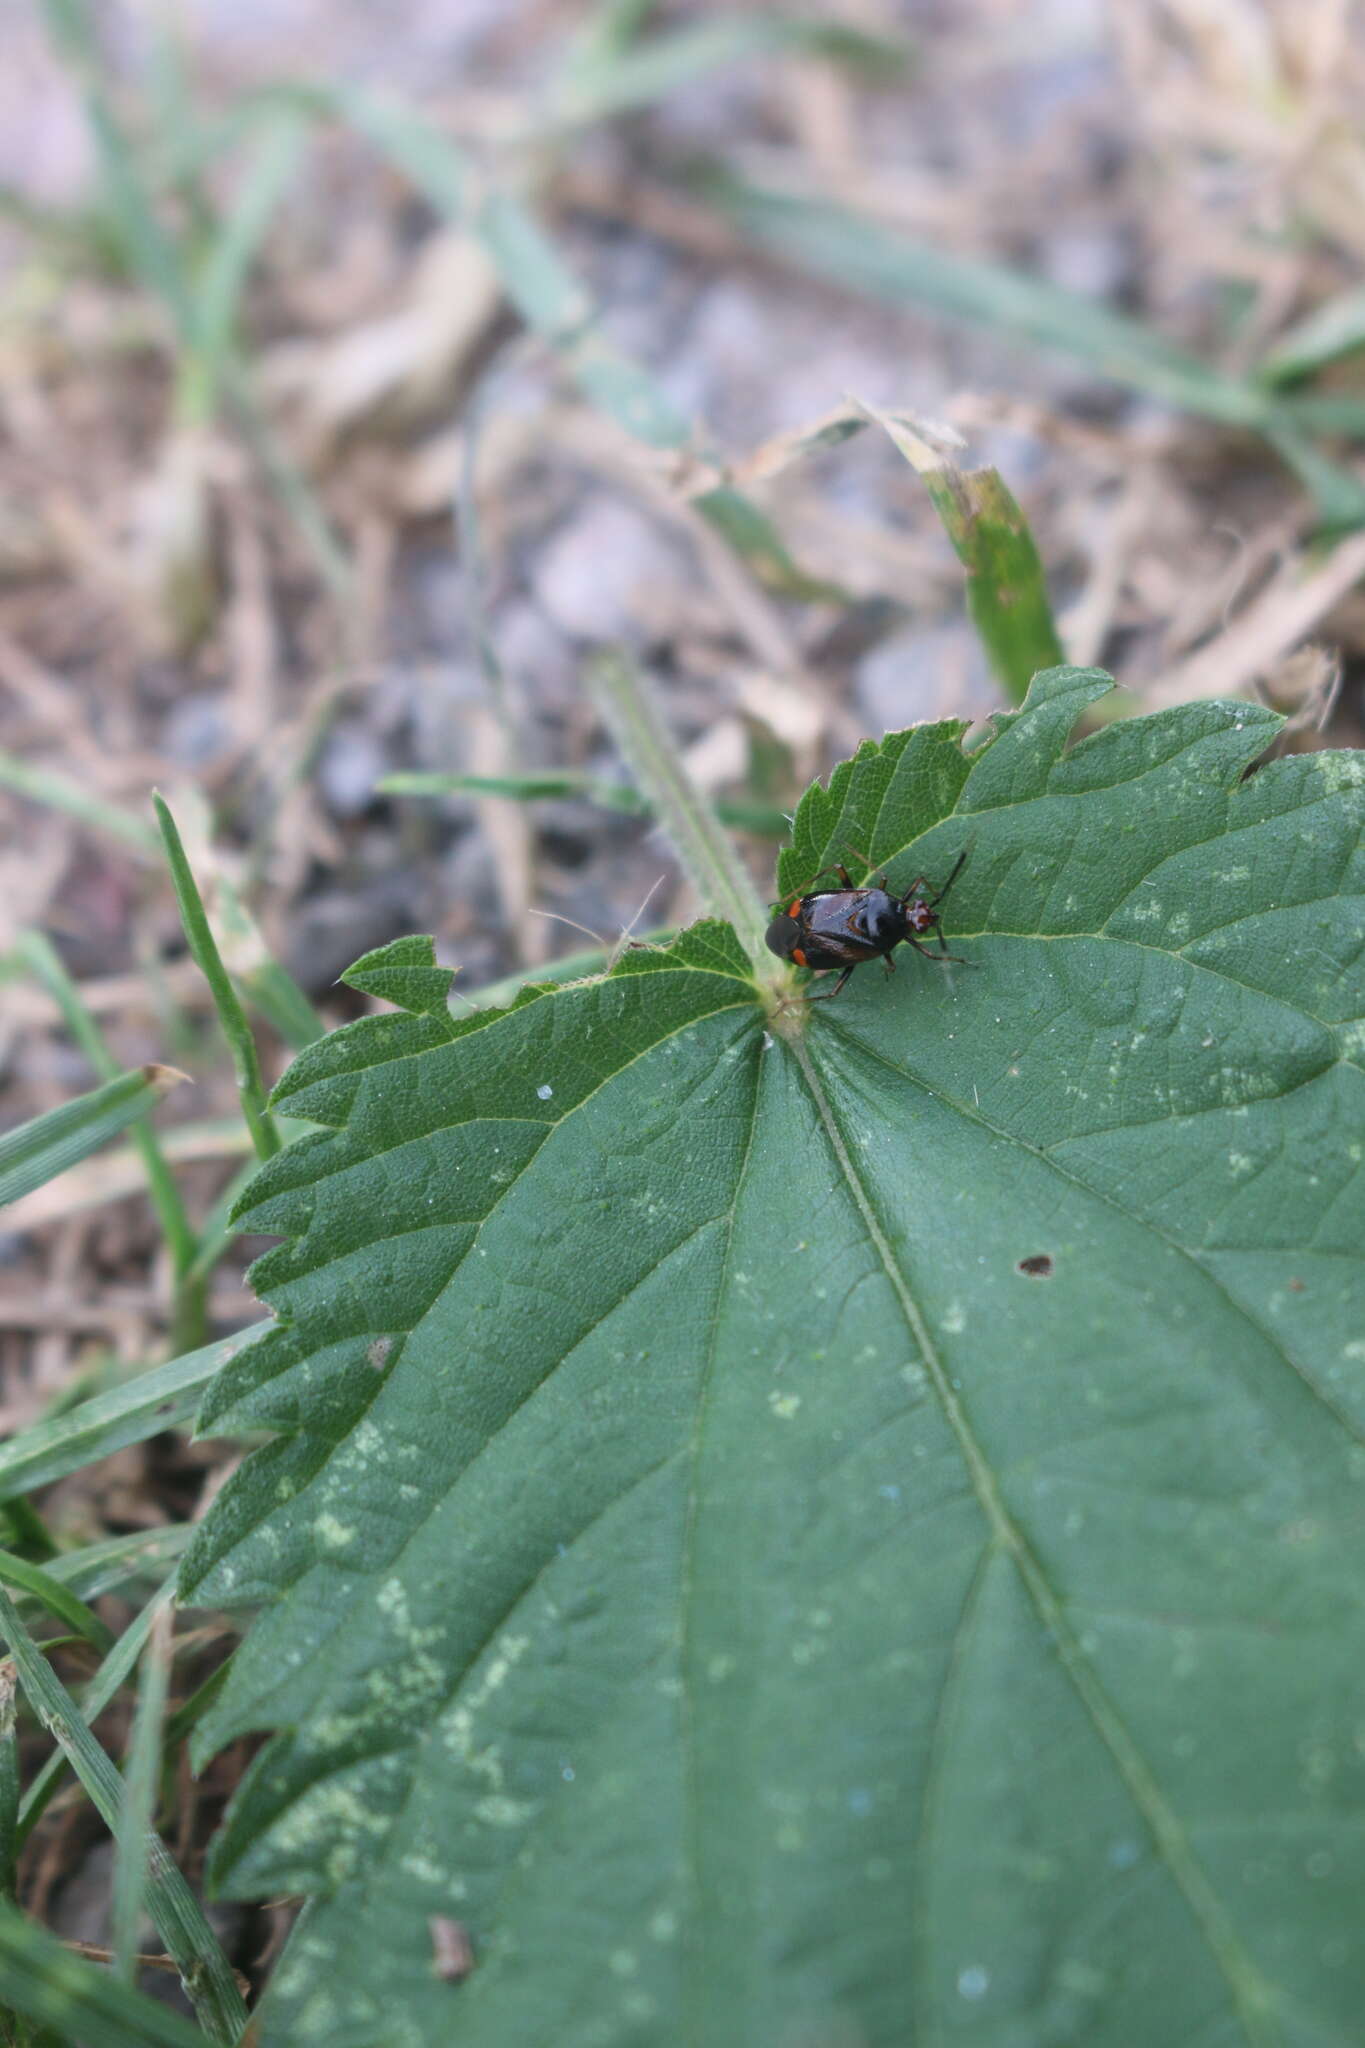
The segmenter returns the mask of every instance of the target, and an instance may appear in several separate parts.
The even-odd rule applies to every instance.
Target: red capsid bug
[[[904,941],[935,962],[962,961],[947,951],[938,911],[968,857],[963,850],[942,887],[930,897],[920,895],[926,879],[920,875],[900,897],[890,891],[885,873],[872,885],[855,885],[842,864],[821,871],[813,880],[826,873],[836,873],[842,885],[838,890],[807,892],[793,898],[769,924],[765,937],[766,945],[777,956],[814,971],[842,969],[832,989],[804,997],[808,1002],[836,997],[857,966],[880,956],[888,973],[894,971],[893,949]],[[939,951],[932,951],[920,941],[926,933],[936,932]]]

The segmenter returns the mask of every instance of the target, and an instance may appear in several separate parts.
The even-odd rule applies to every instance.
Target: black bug
[[[842,864],[820,872],[837,874],[842,885],[838,890],[811,892],[793,898],[771,922],[765,935],[768,948],[777,955],[812,970],[842,969],[832,989],[804,998],[812,1001],[836,997],[858,965],[881,956],[889,973],[895,968],[891,955],[896,946],[905,941],[926,957],[940,962],[960,959],[947,952],[938,911],[967,858],[963,850],[942,887],[930,897],[920,895],[926,879],[920,875],[901,897],[889,892],[885,873],[875,885],[856,886]],[[922,943],[923,935],[936,932],[939,951],[933,952]]]

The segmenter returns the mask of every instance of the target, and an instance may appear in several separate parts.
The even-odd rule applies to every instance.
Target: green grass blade
[[[293,1051],[301,1050],[324,1035],[326,1027],[302,988],[279,962],[268,959],[236,976],[243,995],[254,1011],[270,1025]]]
[[[204,2048],[208,2039],[228,2039],[223,2035],[207,2036],[166,2006],[114,1980],[106,1970],[76,1958],[60,1941],[7,1905],[0,1904],[0,2001],[39,2024],[54,2029],[65,2042],[79,2041],[83,2048]]]
[[[258,1158],[266,1159],[280,1149],[280,1136],[268,1108],[256,1045],[239,998],[224,965],[175,822],[163,798],[154,791],[153,799],[190,953],[207,980],[232,1058],[239,1098]]]
[[[225,877],[218,877],[215,895],[215,910],[224,961],[245,1000],[251,1004],[295,1051],[323,1036],[325,1026],[301,988],[285,968],[272,958],[265,939],[236,886]]]
[[[400,770],[381,779],[376,788],[379,793],[413,796],[435,796],[462,793],[502,796],[514,801],[529,802],[545,799],[580,799],[625,815],[647,817],[655,814],[648,798],[632,786],[578,771],[566,770],[503,776],[487,776]],[[724,823],[755,834],[781,839],[789,829],[789,817],[776,806],[753,800],[718,798],[714,803],[715,814]]]
[[[675,407],[648,372],[605,341],[598,328],[596,307],[542,228],[517,198],[497,189],[475,204],[468,169],[459,152],[431,125],[366,93],[343,88],[330,95],[331,111],[374,144],[438,210],[475,233],[494,263],[506,293],[530,329],[555,350],[587,399],[634,438],[659,449],[692,449],[694,424]],[[735,490],[726,486],[698,499],[698,508],[758,578],[787,596],[822,600],[838,594],[827,582],[806,576],[792,560],[769,516]]]
[[[982,645],[1011,702],[1022,703],[1034,675],[1064,660],[1039,555],[1024,514],[994,468],[962,470],[907,417],[865,406],[866,415],[884,429],[896,447],[922,478],[942,525],[967,573],[967,604]]]
[[[0,1665],[0,1904],[12,1905],[16,1900],[17,1865],[19,1849],[18,1822],[19,1818],[20,1774],[16,1730],[16,1675],[13,1665],[7,1661]]]
[[[1351,530],[1365,523],[1365,484],[1349,469],[1331,460],[1310,443],[1298,428],[1282,424],[1277,417],[1266,428],[1266,438],[1314,500],[1321,524],[1330,529]]]
[[[184,25],[168,14],[153,16],[147,25],[146,97],[152,130],[147,153],[152,165],[150,181],[156,190],[170,189],[184,197],[196,234],[212,228],[212,205],[203,182],[204,144],[194,83],[189,66]]]
[[[110,1630],[72,1591],[44,1569],[7,1551],[0,1551],[0,1584],[7,1584],[30,1597],[103,1655],[112,1647],[114,1639]]]
[[[543,799],[583,799],[630,816],[649,815],[646,800],[631,786],[578,771],[562,770],[499,776],[402,771],[385,776],[376,786],[380,793],[414,796],[436,796],[463,792],[500,796],[525,803]]]
[[[729,484],[702,493],[693,500],[694,507],[768,589],[800,601],[820,603],[847,603],[848,595],[839,584],[806,574],[791,555],[770,517],[750,498]]]
[[[91,1153],[155,1105],[169,1090],[187,1078],[172,1068],[152,1065],[128,1072],[94,1090],[33,1119],[0,1137],[0,1207],[50,1180]]]
[[[599,0],[584,23],[578,28],[564,56],[563,67],[566,74],[572,76],[596,66],[630,48],[658,6],[658,0]]]
[[[972,322],[1014,339],[1080,357],[1098,373],[1189,411],[1235,425],[1260,427],[1267,417],[1268,401],[1261,391],[1222,375],[1139,322],[1002,264],[947,253],[837,204],[774,193],[733,177],[709,173],[701,182],[702,193],[748,237],[803,269],[870,296]]]
[[[1319,305],[1280,337],[1258,368],[1260,380],[1274,388],[1289,385],[1346,356],[1365,348],[1365,286],[1357,286]]]
[[[93,1723],[132,1675],[156,1618],[174,1600],[175,1584],[168,1579],[125,1630],[81,1693],[80,1710],[88,1725]],[[64,1751],[58,1747],[52,1752],[23,1795],[19,1810],[17,1841],[20,1850],[71,1767]]]
[[[649,799],[706,911],[729,921],[756,965],[767,964],[762,939],[768,916],[708,804],[681,767],[677,745],[644,678],[620,655],[605,655],[589,671],[589,686],[629,767]]]
[[[618,40],[582,50],[578,61],[562,73],[562,86],[553,112],[558,119],[578,125],[646,107],[718,71],[759,57],[789,54],[824,57],[891,81],[905,67],[909,54],[903,45],[816,20],[741,12],[685,24],[672,31],[624,46]]]
[[[1275,416],[1293,428],[1309,432],[1365,437],[1365,397],[1349,393],[1321,393],[1288,394],[1278,401]]]
[[[59,1547],[37,1510],[27,1500],[12,1498],[3,1503],[4,1542],[7,1547],[17,1550],[37,1561],[47,1563],[59,1556]]]
[[[234,203],[220,229],[195,288],[196,346],[193,356],[192,412],[199,419],[210,418],[217,409],[229,353],[235,340],[240,303],[250,272],[296,170],[303,136],[303,123],[297,112],[283,110],[267,121],[258,137]]]
[[[166,1719],[164,1745],[167,1752],[171,1752],[190,1736],[202,1717],[219,1697],[228,1679],[231,1662],[230,1656]]]
[[[0,751],[0,785],[30,800],[61,811],[89,829],[113,838],[145,860],[158,858],[160,851],[158,837],[144,822],[111,803],[92,795],[84,786],[59,773],[34,766],[4,751]]]
[[[201,1394],[219,1368],[270,1327],[268,1319],[141,1374],[115,1389],[95,1396],[51,1421],[39,1421],[0,1447],[0,1501],[20,1496],[164,1430],[189,1428]]]
[[[154,195],[144,177],[138,155],[116,117],[105,81],[105,67],[95,18],[84,0],[41,0],[50,38],[78,79],[85,115],[98,154],[100,191],[104,206],[116,228],[129,269],[167,307],[182,342],[193,342],[194,299],[177,244],[162,223]]]
[[[154,1586],[164,1581],[192,1537],[193,1524],[179,1523],[160,1525],[87,1545],[63,1554],[46,1567],[50,1578],[88,1602],[107,1592],[120,1591],[143,1580]]]
[[[230,354],[223,366],[221,376],[233,418],[270,488],[295,524],[327,589],[345,612],[354,601],[354,574],[345,546],[332,527],[321,502],[302,469],[296,463],[259,402],[240,363]]]
[[[204,1221],[201,1233],[201,1250],[194,1269],[196,1273],[205,1275],[211,1272],[227,1247],[238,1235],[231,1218],[238,1198],[255,1171],[254,1158],[234,1174],[215,1201]],[[253,1325],[252,1330],[258,1330],[263,1326]]]
[[[175,1962],[202,2024],[215,2040],[235,2044],[248,2018],[232,1971],[193,1893],[159,1840],[151,1836],[147,1904],[166,1949]],[[28,1701],[64,1751],[106,1825],[117,1835],[122,1801],[121,1778],[110,1759],[96,1741],[73,1699],[32,1639],[9,1596],[0,1589],[0,1632],[7,1639]]]
[[[204,1340],[202,1289],[193,1300],[185,1282],[199,1247],[179,1190],[150,1120],[142,1119],[133,1125],[131,1136],[142,1160],[150,1194],[170,1257],[176,1284],[175,1323],[177,1334]],[[59,1007],[69,1030],[98,1075],[107,1080],[116,1077],[119,1067],[81,993],[45,934],[36,931],[21,934],[15,950]]]
[[[171,1657],[171,1610],[163,1607],[153,1625],[142,1661],[141,1678],[126,1767],[116,1846],[111,1908],[113,1975],[131,1987],[136,1981],[138,1939],[148,1874],[148,1851],[154,1825]]]

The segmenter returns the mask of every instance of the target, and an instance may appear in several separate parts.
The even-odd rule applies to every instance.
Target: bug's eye
[[[780,958],[790,958],[793,951],[800,941],[800,927],[796,919],[784,913],[771,920],[764,937],[767,947]]]

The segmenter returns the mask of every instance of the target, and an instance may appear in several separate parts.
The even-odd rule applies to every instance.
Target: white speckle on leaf
[[[964,1967],[959,1973],[957,1983],[958,1992],[964,1999],[975,2000],[984,1996],[988,1990],[990,1980],[988,1971],[978,1963]]]
[[[960,1301],[954,1300],[947,1305],[943,1314],[942,1327],[945,1333],[953,1335],[962,1333],[966,1326],[966,1316],[964,1306]]]
[[[515,1827],[523,1825],[531,1818],[535,1810],[534,1805],[530,1802],[519,1800],[503,1795],[490,1795],[478,1801],[474,1808],[475,1815],[489,1825],[501,1827]]]
[[[346,1525],[331,1513],[325,1512],[316,1517],[313,1524],[313,1533],[319,1545],[330,1552],[343,1549],[355,1541],[358,1531],[353,1525]]]
[[[543,1101],[547,1101],[551,1099],[553,1095],[553,1087],[548,1083],[541,1083],[536,1090],[536,1094],[539,1100]]]
[[[793,1393],[783,1394],[775,1391],[769,1394],[769,1405],[774,1415],[781,1419],[792,1419],[801,1406],[801,1396]]]

